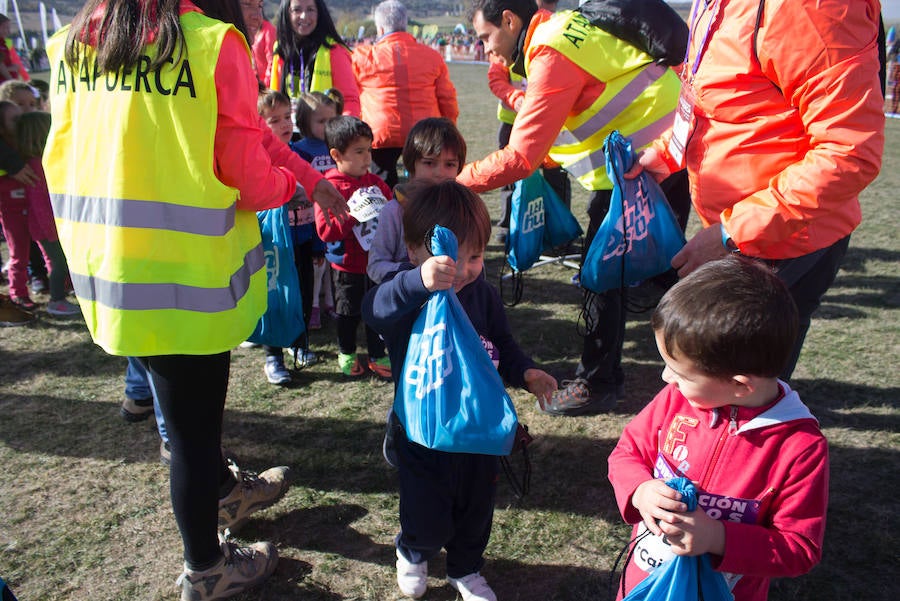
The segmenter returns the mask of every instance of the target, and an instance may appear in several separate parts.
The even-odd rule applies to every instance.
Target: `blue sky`
[[[894,21],[900,21],[900,0],[882,0],[882,13],[885,20],[889,22]]]

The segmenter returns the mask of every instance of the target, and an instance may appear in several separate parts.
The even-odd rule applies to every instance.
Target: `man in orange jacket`
[[[878,0],[850,0],[838,4],[803,0],[788,2],[749,0],[719,0],[709,7],[703,2],[694,3],[688,58],[682,70],[683,92],[674,126],[641,156],[640,163],[659,180],[686,164],[690,178],[692,202],[704,226],[671,261],[682,277],[707,262],[735,251],[769,262],[788,285],[800,312],[801,328],[792,358],[781,377],[791,377],[813,312],[833,282],[847,248],[851,233],[862,220],[858,195],[879,174],[884,142],[883,94],[880,87],[878,44],[880,5]]]
[[[406,30],[408,19],[405,6],[397,0],[386,0],[375,7],[374,18],[378,38],[374,45],[361,45],[354,50],[352,57],[353,68],[360,89],[361,117],[372,129],[374,134],[372,158],[377,174],[392,188],[398,181],[396,166],[409,131],[416,122],[428,117],[445,117],[455,123],[459,113],[455,88],[450,80],[447,66],[439,53],[431,48],[417,42]]]

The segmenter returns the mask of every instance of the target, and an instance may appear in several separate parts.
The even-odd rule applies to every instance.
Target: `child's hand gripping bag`
[[[713,569],[708,554],[697,556],[678,556],[666,561],[635,586],[622,601],[733,601],[734,597],[723,574]],[[697,507],[697,492],[695,486],[685,477],[669,479],[665,484],[682,493],[682,500],[687,506],[689,511],[694,511]],[[622,579],[624,584],[624,573]]]
[[[433,292],[414,324],[394,403],[394,409],[410,440],[429,448],[447,452],[470,453],[504,456],[511,452],[518,423],[514,406],[499,375],[453,289]],[[431,240],[431,251],[436,256],[446,255],[457,259],[457,239],[451,231],[436,225]]]
[[[289,347],[305,329],[299,279],[294,261],[293,248],[288,221],[288,210],[287,205],[271,209],[257,212],[266,264],[267,280],[267,308],[248,340],[260,344],[279,347]]]
[[[609,210],[591,243],[581,271],[581,286],[596,293],[633,284],[671,269],[671,259],[685,244],[684,236],[661,188],[645,170],[636,179],[625,179],[623,174],[631,169],[636,159],[631,140],[624,137],[617,131],[612,131],[604,142],[607,173],[613,184]]]

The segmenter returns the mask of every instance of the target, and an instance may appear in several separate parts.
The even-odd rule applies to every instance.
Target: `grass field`
[[[126,360],[106,355],[92,343],[82,322],[43,315],[34,326],[0,329],[0,574],[22,600],[152,600],[177,598],[174,582],[181,569],[181,546],[169,505],[167,469],[158,463],[158,438],[153,423],[125,424],[118,415]],[[396,475],[381,458],[382,423],[393,394],[391,385],[372,381],[345,382],[337,373],[335,332],[330,322],[312,336],[312,346],[325,361],[295,374],[295,385],[283,389],[265,383],[261,350],[235,350],[225,423],[225,445],[251,470],[284,463],[293,467],[294,485],[279,504],[251,519],[239,534],[241,539],[275,541],[282,559],[272,579],[244,600],[399,600],[394,578],[393,537],[398,528]],[[844,267],[815,319],[792,383],[820,420],[831,446],[831,498],[823,563],[807,576],[773,584],[772,601],[896,600],[899,536],[896,512],[900,462],[900,380],[897,367],[900,291],[897,191],[900,187],[900,122],[889,119],[886,156],[881,176],[863,195],[865,221],[854,236]],[[534,435],[532,493],[519,503],[504,480],[500,485],[493,532],[483,572],[503,601],[606,600],[609,571],[629,532],[618,515],[606,476],[606,458],[624,425],[661,388],[661,368],[645,313],[629,320],[624,357],[627,397],[611,414],[581,418],[550,418],[539,414],[527,393],[513,393],[520,417]],[[551,265],[527,274],[523,302],[508,311],[521,345],[559,377],[570,377],[581,351],[575,323],[581,294],[568,283],[572,270]],[[450,71],[460,93],[461,129],[469,143],[469,159],[484,157],[496,144],[495,104],[488,95],[484,66],[453,64]],[[445,582],[441,559],[431,564],[428,601],[449,601],[457,597]],[[495,283],[502,259],[499,245],[488,248],[487,274]],[[584,221],[585,194],[577,193],[572,210]],[[493,214],[497,215],[497,195],[485,197]]]

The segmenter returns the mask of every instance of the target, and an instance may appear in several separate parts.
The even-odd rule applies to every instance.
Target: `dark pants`
[[[367,290],[375,286],[374,282],[365,274],[350,273],[333,269],[332,274],[335,291],[335,310],[337,314],[336,324],[337,328],[339,351],[344,354],[355,354],[357,346],[356,342],[358,326],[361,321],[361,314],[362,300]],[[368,356],[373,360],[382,358],[386,355],[385,345],[378,333],[366,324],[365,328]]]
[[[170,492],[174,515],[183,541],[185,562],[191,569],[204,569],[212,566],[221,556],[217,535],[218,523],[218,501],[221,496],[220,489],[233,480],[221,453],[222,424],[230,367],[230,352],[213,355],[175,355],[144,357],[139,359],[151,378],[166,425],[171,449]]]
[[[586,333],[584,337],[582,357],[576,369],[575,377],[587,380],[592,393],[599,394],[613,392],[625,382],[621,363],[626,321],[626,291],[616,288],[599,294],[584,290],[584,316]],[[682,227],[686,223],[690,208],[690,197],[687,173],[683,170],[672,175],[660,184]],[[592,192],[588,202],[589,223],[583,247],[582,263],[603,220],[609,210],[611,190],[597,190]]]
[[[372,149],[372,163],[375,168],[371,171],[380,177],[392,189],[399,181],[397,169],[397,163],[402,153],[402,148],[398,147],[392,147],[390,148],[384,148]],[[406,166],[407,169],[412,166]]]
[[[499,473],[499,458],[495,456],[435,451],[411,442],[401,433],[396,439],[400,493],[400,515],[401,531],[395,541],[399,552],[412,564],[427,561],[445,548],[447,553],[447,576],[453,578],[459,578],[480,570],[484,563],[483,554],[490,537],[497,481]]]
[[[811,316],[819,306],[822,298],[834,281],[849,244],[850,235],[829,246],[810,254],[795,258],[772,262],[778,276],[788,287],[798,309],[799,319],[798,336],[788,363],[780,376],[785,381],[789,380],[797,363],[803,344],[811,322]]]
[[[554,190],[567,208],[571,208],[571,183],[566,172],[560,167],[554,168],[543,168],[542,172],[543,176]],[[500,209],[501,213],[497,223],[497,227],[508,228],[511,209],[511,201],[514,185],[502,186],[500,193]],[[508,145],[512,125],[502,121],[498,133],[498,144],[501,149]]]

